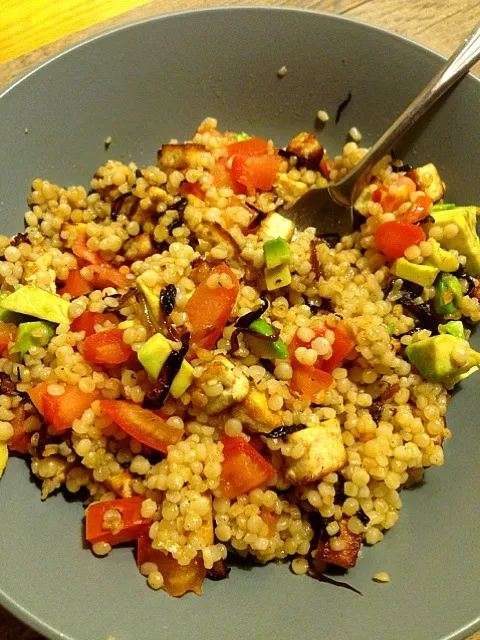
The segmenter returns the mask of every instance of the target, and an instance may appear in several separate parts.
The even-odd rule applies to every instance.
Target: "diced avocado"
[[[458,228],[458,233],[452,238],[442,238],[439,243],[446,249],[456,249],[461,255],[465,255],[467,259],[465,266],[466,272],[471,275],[476,275],[480,273],[480,240],[477,234],[476,227],[477,207],[473,206],[467,206],[441,211],[432,211],[432,215],[435,221],[435,225],[444,227],[450,224],[455,224]]]
[[[139,361],[147,372],[152,378],[157,379],[168,357],[172,351],[172,347],[170,341],[161,334],[155,334],[141,347],[137,354]],[[193,368],[187,361],[183,360],[180,370],[175,377],[170,389],[172,396],[176,398],[181,396],[190,385],[193,379]]]
[[[393,324],[392,322],[387,324],[387,330],[390,337],[393,336],[394,330],[394,322]]]
[[[428,287],[432,285],[440,271],[437,266],[426,264],[415,264],[402,257],[395,261],[392,267],[392,272],[399,277],[424,287]]]
[[[274,342],[269,342],[255,337],[248,333],[244,333],[244,340],[248,348],[256,355],[261,358],[274,359],[284,359],[288,358],[288,350],[283,340],[279,338]],[[261,318],[260,318],[251,323],[250,328],[260,335],[271,336],[274,334],[274,330],[270,324]]]
[[[457,257],[450,252],[442,248],[436,240],[430,238],[429,241],[433,250],[431,255],[424,259],[424,264],[432,264],[438,268],[441,272],[455,272],[459,267],[459,263]]]
[[[153,317],[154,317],[158,323],[160,320],[160,301],[159,296],[155,294],[153,290],[148,287],[143,280],[141,275],[136,280],[136,284],[139,289],[143,294],[145,298]]]
[[[295,232],[295,225],[293,221],[275,212],[271,212],[262,222],[260,228],[264,234],[273,238],[282,237],[288,242],[290,242]]]
[[[193,374],[194,370],[191,364],[184,360],[183,361],[180,370],[175,377],[172,384],[170,388],[170,392],[173,397],[177,398],[181,397],[190,386],[193,380]]]
[[[28,319],[28,316],[10,311],[2,307],[2,301],[10,295],[10,293],[5,291],[0,293],[0,322],[17,324]]]
[[[439,329],[440,333],[446,333],[454,336],[458,338],[465,339],[465,333],[463,325],[461,321],[453,321],[453,320],[441,325],[439,325]]]
[[[19,323],[15,345],[12,351],[20,354],[22,360],[31,347],[36,346],[45,346],[52,339],[55,334],[55,328],[51,323],[39,320],[37,321]]]
[[[162,335],[157,333],[144,343],[137,354],[138,359],[146,371],[152,378],[157,379],[161,370],[172,350],[169,340]]]
[[[282,238],[281,237],[264,242],[264,252],[266,267],[270,269],[277,267],[283,264],[288,264],[290,260],[290,251],[288,243]]]
[[[447,210],[454,209],[456,205],[452,203],[437,203],[439,204],[435,204],[432,208],[432,211],[436,212],[437,211],[443,211]]]
[[[22,286],[1,301],[1,305],[3,308],[13,312],[22,313],[37,318],[58,324],[70,324],[69,311],[70,303],[59,296],[39,288],[32,285]]]
[[[448,334],[441,334],[411,344],[405,348],[405,353],[410,361],[426,379],[432,382],[443,381],[447,379],[452,380],[463,374],[468,372],[473,367],[480,364],[480,354],[469,347],[468,342]],[[458,366],[453,359],[453,352],[456,347],[465,347],[469,349],[469,357],[467,363],[462,366]]]
[[[445,385],[447,389],[451,389],[459,382],[467,378],[479,370],[479,366],[474,366],[466,372],[453,376],[447,378],[443,380],[443,384]]]
[[[268,291],[272,291],[281,288],[290,284],[291,282],[291,275],[288,264],[283,264],[279,266],[272,269],[265,268],[265,279]]]
[[[8,448],[5,442],[0,442],[0,478],[1,478],[6,467],[8,460]]]
[[[251,138],[251,137],[248,133],[244,132],[240,132],[240,133],[235,134],[237,141],[239,141],[239,142],[247,140]]]
[[[455,313],[455,312],[463,297],[460,281],[454,275],[447,273],[441,273],[437,279],[435,285],[435,290],[434,303],[435,309],[438,313],[443,315]]]

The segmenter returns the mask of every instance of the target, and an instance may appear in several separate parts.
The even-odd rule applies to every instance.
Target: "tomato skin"
[[[89,335],[85,340],[83,344],[83,356],[86,361],[93,364],[103,364],[112,365],[121,364],[127,361],[134,353],[130,346],[123,342],[123,335],[124,331],[121,329],[110,329]]]
[[[293,372],[291,380],[291,388],[300,394],[306,396],[311,402],[319,404],[323,401],[325,393],[333,383],[333,377],[328,373],[319,368],[303,365],[297,362],[292,368]]]
[[[31,437],[29,433],[25,431],[24,425],[25,413],[23,406],[19,405],[14,411],[14,418],[11,423],[14,431],[13,436],[7,442],[9,450],[17,452],[21,454],[27,454],[29,451],[29,446]]]
[[[82,259],[91,264],[100,264],[102,261],[101,255],[97,252],[92,251],[88,249],[87,244],[88,238],[86,234],[79,234],[73,242],[72,247],[72,251],[74,255]]]
[[[411,246],[418,244],[426,239],[426,235],[422,228],[411,223],[394,220],[386,222],[380,225],[375,232],[375,241],[378,250],[388,258],[393,260],[402,257],[406,249]]]
[[[28,394],[32,403],[41,415],[44,416],[44,412],[43,401],[44,397],[47,392],[48,382],[39,383],[28,391]]]
[[[64,385],[64,393],[59,396],[53,396],[46,392],[43,398],[43,408],[44,416],[48,423],[53,426],[57,432],[61,432],[71,428],[73,421],[80,418],[87,409],[91,406],[92,402],[99,398],[100,392],[97,390],[91,393],[84,393],[75,385]]]
[[[328,360],[323,360],[322,367],[323,370],[328,373],[332,373],[335,368],[341,367],[346,357],[351,354],[355,347],[356,343],[351,331],[344,322],[338,322],[336,326],[331,329],[335,335],[335,339],[332,348],[332,355]]]
[[[244,194],[248,193],[246,187],[234,179],[226,165],[226,158],[220,158],[215,164],[213,171],[214,182],[214,186],[218,188],[231,188],[235,195]]]
[[[176,443],[180,441],[183,435],[183,430],[171,427],[167,425],[166,420],[156,414],[152,411],[132,402],[124,400],[109,400],[103,399],[99,401],[103,412],[107,414],[117,425],[132,437],[144,444],[152,448],[165,454],[168,452],[168,446]]]
[[[192,327],[191,344],[197,348],[212,349],[221,335],[235,304],[239,290],[239,283],[237,278],[226,264],[220,264],[205,275],[205,280],[198,285],[193,294],[186,304],[185,309]],[[229,289],[219,286],[213,289],[207,286],[206,282],[211,274],[226,274],[230,276],[233,286]]]
[[[118,319],[114,313],[104,313],[85,311],[72,322],[70,329],[75,332],[85,331],[85,338],[95,333],[95,324],[103,324],[108,321],[118,324]]]
[[[412,205],[411,209],[397,219],[399,221],[407,223],[416,223],[421,221],[428,217],[429,213],[430,213],[433,202],[428,196],[419,196]]]
[[[265,459],[262,455],[241,437],[234,437],[224,436],[221,440],[223,447],[224,460],[222,466],[220,485],[223,493],[228,499],[233,499],[256,488],[274,477],[275,473],[274,469]]]
[[[227,146],[226,151],[227,157],[230,157],[234,155],[251,156],[258,156],[267,154],[268,148],[268,142],[265,140],[258,137],[252,137],[252,138],[242,141],[235,142]]]
[[[95,503],[87,507],[85,515],[86,521],[86,538],[92,545],[98,542],[105,542],[113,546],[123,543],[136,540],[142,535],[148,534],[151,519],[141,517],[141,506],[144,498],[140,496],[136,496],[131,498],[125,498]],[[124,526],[119,532],[115,534],[110,530],[103,529],[102,526],[104,515],[108,510],[117,510],[121,512]]]
[[[201,200],[205,200],[205,194],[201,187],[200,183],[191,183],[185,182],[180,185],[179,190],[180,194],[184,196],[193,195]]]
[[[94,277],[93,281],[95,288],[102,289],[109,287],[121,288],[127,288],[132,284],[133,280],[127,276],[127,274],[122,272],[118,269],[108,264],[91,264],[90,269],[94,272]]]
[[[264,155],[248,156],[234,155],[231,167],[231,174],[234,179],[249,189],[255,189],[267,191],[271,190],[279,169],[282,159],[279,155]]]
[[[191,590],[199,595],[202,593],[201,586],[206,576],[206,570],[201,555],[197,555],[188,565],[184,566],[180,565],[171,555],[152,548],[149,536],[144,534],[138,538],[137,547],[137,566],[141,567],[142,564],[149,562],[156,564],[164,579],[164,583],[163,588],[172,596],[179,597]]]
[[[74,298],[84,295],[88,295],[94,288],[93,284],[81,276],[81,270],[78,268],[69,272],[67,279],[63,287],[58,292],[59,295],[66,293],[70,294]]]
[[[8,347],[10,343],[15,341],[17,332],[17,328],[15,324],[9,323],[0,322],[0,354],[2,354]]]

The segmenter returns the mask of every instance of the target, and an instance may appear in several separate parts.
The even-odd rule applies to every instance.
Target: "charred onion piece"
[[[261,306],[257,309],[246,314],[238,319],[235,324],[236,328],[240,329],[248,328],[251,324],[253,322],[261,317],[267,310],[269,305],[268,301],[263,293],[260,296]]]
[[[174,308],[177,293],[176,286],[172,284],[168,284],[166,288],[162,289],[160,295],[160,305],[162,313],[166,317],[170,316]]]
[[[267,438],[281,438],[304,429],[308,427],[303,424],[298,424],[300,425],[281,426],[268,433],[261,433],[260,435]]]
[[[190,333],[188,332],[181,336],[180,341],[181,339],[182,347],[177,351],[172,351],[168,357],[160,373],[160,377],[166,370],[166,377],[164,381],[164,386],[159,395],[158,399],[158,403],[160,407],[164,404],[174,379],[180,370],[182,363],[189,349],[190,337]]]
[[[226,560],[222,559],[214,563],[211,569],[207,570],[207,578],[216,581],[227,579],[231,570],[228,566]]]
[[[139,289],[137,289],[137,299],[139,304],[140,314],[140,319],[143,325],[147,331],[148,336],[150,337],[156,333],[161,333],[161,329],[152,312],[151,311],[145,296],[143,292]]]
[[[139,205],[139,199],[136,195],[135,197],[131,192],[127,192],[117,197],[112,203],[111,208],[111,218],[114,220],[122,213],[128,217],[133,215],[136,211]]]
[[[364,596],[360,591],[351,585],[342,581],[337,580],[326,575],[322,572],[317,573],[313,571],[309,571],[309,575],[313,578],[319,580],[320,582],[324,582],[335,586],[344,588],[352,591],[356,593],[361,596]]]
[[[248,327],[245,328],[241,327],[236,327],[232,333],[230,340],[233,353],[239,349],[238,336],[239,333],[247,333],[253,336],[266,342],[272,343],[277,341],[280,334],[280,330],[272,325],[273,334],[270,336],[266,336]]]
[[[352,94],[353,93],[349,92],[347,98],[339,104],[338,108],[337,109],[335,120],[335,124],[339,124],[338,123],[344,111],[350,102],[352,98]]]

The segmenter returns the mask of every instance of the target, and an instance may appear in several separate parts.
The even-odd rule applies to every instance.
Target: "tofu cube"
[[[443,198],[445,189],[444,184],[436,167],[432,162],[412,170],[409,174],[417,184],[433,202],[436,202]]]
[[[242,401],[248,394],[250,385],[246,376],[227,358],[222,355],[217,355],[206,365],[204,370],[199,377],[194,381],[194,386],[205,392],[209,387],[219,383],[223,384],[224,390],[219,396],[209,397],[207,405],[203,407],[206,413],[210,415],[214,415],[221,412]]]
[[[189,143],[183,144],[170,144],[162,145],[161,149],[157,152],[157,162],[159,167],[165,169],[174,169],[197,168],[205,165],[205,158],[206,154],[205,147],[201,145]]]
[[[347,463],[347,458],[339,421],[334,418],[322,422],[317,426],[304,429],[288,436],[288,440],[292,444],[302,443],[305,447],[305,454],[300,459],[286,458],[287,471],[286,476],[293,484],[304,484],[315,481],[332,472],[340,470]]]
[[[120,497],[124,498],[128,498],[132,497],[132,478],[131,473],[126,469],[124,469],[117,474],[110,477],[106,479],[105,484]]]
[[[282,422],[280,414],[269,409],[267,397],[265,393],[253,388],[249,390],[248,394],[243,400],[234,410],[234,416],[242,422],[246,430],[251,433],[268,433],[281,426]]]
[[[347,569],[355,566],[362,543],[362,535],[350,532],[348,528],[348,517],[343,517],[338,522],[340,530],[338,536],[346,545],[344,550],[340,551],[335,551],[331,549],[329,541],[320,540],[315,557],[318,560],[322,560],[327,563],[332,564]]]
[[[260,230],[264,235],[274,238],[282,237],[288,242],[290,242],[295,232],[295,225],[293,221],[275,212],[271,212],[261,223]]]

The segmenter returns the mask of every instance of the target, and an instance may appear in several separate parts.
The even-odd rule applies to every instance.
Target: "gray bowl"
[[[108,156],[152,163],[159,144],[171,137],[188,138],[204,115],[216,115],[221,127],[254,132],[283,143],[300,130],[314,128],[317,109],[326,109],[331,115],[351,91],[353,98],[337,126],[332,119],[321,131],[321,139],[332,152],[339,152],[349,127],[358,125],[367,144],[374,140],[438,69],[442,57],[409,41],[376,28],[334,16],[294,10],[248,8],[202,11],[160,17],[120,28],[76,46],[48,61],[8,88],[0,97],[0,207],[3,233],[20,231],[30,180],[38,175],[63,184],[87,183],[93,171]],[[478,590],[480,534],[478,511],[480,447],[476,417],[480,411],[480,397],[474,393],[478,377],[468,379],[450,405],[448,417],[454,438],[446,444],[446,467],[429,471],[423,488],[402,493],[405,504],[399,523],[379,546],[367,550],[347,578],[364,596],[291,574],[285,565],[233,571],[228,581],[206,583],[203,598],[190,594],[179,600],[148,589],[136,569],[131,550],[119,549],[100,561],[82,546],[82,505],[57,496],[43,503],[23,461],[12,459],[0,484],[0,602],[24,621],[53,640],[105,640],[111,633],[118,640],[259,638],[423,640],[462,639],[480,626]],[[448,201],[479,205],[478,170],[480,82],[470,76],[410,135],[398,153],[412,163],[435,160],[448,186]],[[371,577],[381,569],[392,577],[391,584],[375,584]],[[275,72],[285,64],[289,73],[281,80]],[[108,134],[114,139],[107,153],[102,142]]]

